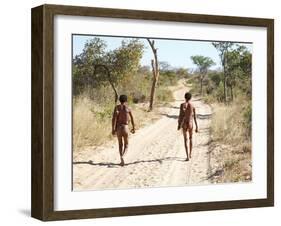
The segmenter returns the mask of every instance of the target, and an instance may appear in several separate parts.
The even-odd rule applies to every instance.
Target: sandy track
[[[125,167],[118,166],[120,161],[118,152],[117,139],[95,150],[90,148],[73,157],[73,189],[76,190],[118,189],[146,187],[175,186],[181,186],[195,184],[204,184],[209,183],[208,178],[209,163],[208,144],[210,137],[209,133],[211,108],[198,99],[194,98],[193,103],[196,108],[199,128],[199,133],[194,133],[194,145],[192,158],[189,162],[184,161],[186,157],[183,143],[183,139],[181,131],[177,131],[177,119],[180,103],[182,103],[184,94],[188,88],[183,85],[183,83],[179,83],[178,89],[174,91],[175,102],[171,103],[171,107],[163,109],[163,116],[154,123],[139,130],[134,134],[130,136],[128,152],[125,157]]]

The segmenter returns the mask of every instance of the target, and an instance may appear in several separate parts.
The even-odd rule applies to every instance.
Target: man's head
[[[186,101],[189,101],[190,100],[192,96],[191,93],[187,92],[186,94],[185,92],[185,97]]]
[[[125,95],[120,95],[119,100],[122,104],[123,103],[127,102],[127,96]]]

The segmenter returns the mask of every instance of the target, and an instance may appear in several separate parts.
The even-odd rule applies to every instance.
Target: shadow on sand
[[[202,119],[202,120],[206,119],[210,119],[212,116],[212,114],[199,114],[197,113],[196,115],[198,119]],[[178,119],[178,115],[174,115],[165,113],[160,114],[169,118],[176,119]]]
[[[135,164],[146,163],[157,163],[161,164],[165,161],[176,161],[185,162],[185,158],[173,157],[168,157],[164,158],[149,160],[140,160],[132,162],[127,163],[126,162],[124,166],[135,165]],[[73,162],[73,165],[88,164],[88,165],[97,166],[103,166],[109,168],[115,168],[120,166],[120,164],[119,163],[107,162],[94,162],[91,160],[87,161],[81,161]]]
[[[206,119],[210,119],[212,117],[212,113],[210,114],[199,114],[197,113],[196,115],[198,119],[202,119],[202,120]]]
[[[165,113],[162,113],[160,114],[169,118],[176,119],[178,119],[178,115],[173,115]]]

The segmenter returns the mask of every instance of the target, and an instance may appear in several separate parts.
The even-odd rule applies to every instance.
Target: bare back
[[[185,102],[181,104],[180,109],[180,115],[179,120],[182,128],[186,130],[192,130],[193,128],[193,115],[194,109],[193,105],[189,102]]]
[[[116,110],[117,116],[116,125],[128,125],[129,123],[129,117],[130,109],[125,105],[121,105],[121,104],[116,106]]]

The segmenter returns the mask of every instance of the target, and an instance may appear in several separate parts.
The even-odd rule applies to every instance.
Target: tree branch
[[[100,68],[98,67],[105,69],[108,79],[109,82],[115,94],[115,104],[117,103],[118,99],[118,93],[111,79],[111,74],[109,68],[105,65],[101,64],[98,64],[94,65],[94,76],[96,73],[97,68]]]

